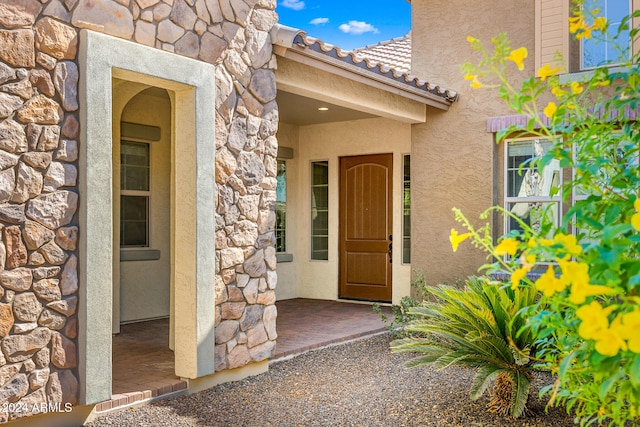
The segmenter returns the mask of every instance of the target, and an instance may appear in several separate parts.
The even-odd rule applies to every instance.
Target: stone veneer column
[[[45,402],[78,403],[77,339],[78,267],[78,198],[78,138],[80,127],[78,112],[78,29],[86,28],[216,65],[216,178],[216,254],[216,297],[215,370],[229,369],[269,358],[275,345],[275,287],[277,282],[274,243],[276,168],[278,111],[276,105],[275,64],[269,32],[277,20],[274,0],[2,0],[0,8],[0,400],[29,404]],[[0,422],[31,413],[0,413]]]

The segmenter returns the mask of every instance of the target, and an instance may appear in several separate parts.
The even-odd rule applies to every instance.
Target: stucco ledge
[[[188,383],[188,390],[190,394],[208,389],[220,384],[237,381],[264,373],[268,371],[269,363],[268,359],[263,361],[254,363],[237,368],[234,369],[221,371],[214,374],[193,379],[185,378],[181,378]]]

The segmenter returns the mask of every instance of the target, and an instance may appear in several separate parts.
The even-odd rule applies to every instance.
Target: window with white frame
[[[150,143],[122,140],[120,146],[120,247],[149,247],[149,220],[150,176]]]
[[[328,176],[328,161],[311,162],[311,260],[328,260],[328,233],[329,205],[328,201],[329,197]]]
[[[411,263],[411,192],[410,169],[410,155],[403,155],[403,167],[404,171],[403,178],[403,236],[402,234],[403,242],[402,262],[406,264]]]
[[[534,161],[552,147],[553,143],[548,140],[536,138],[519,138],[505,141],[505,201],[504,208],[514,216],[505,215],[505,233],[522,229],[520,221],[538,231],[542,220],[545,216],[551,219],[557,224],[561,215],[561,193],[552,189],[558,189],[562,181],[562,171],[558,160],[554,160],[540,169]]]
[[[276,252],[281,253],[286,252],[286,162],[283,160],[277,160],[277,174],[276,179],[277,183],[276,192],[276,204],[275,208],[276,220],[275,230],[276,244]]]
[[[585,0],[583,7],[585,11],[590,12],[599,17],[606,17],[608,24],[608,28],[604,40],[596,37],[586,38],[580,39],[580,70],[587,70],[604,65],[614,65],[630,60],[631,44],[628,30],[624,30],[618,35],[622,19],[631,13],[631,0]]]

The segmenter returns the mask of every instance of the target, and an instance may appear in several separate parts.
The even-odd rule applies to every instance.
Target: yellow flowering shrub
[[[529,287],[539,291],[540,301],[528,312],[526,328],[535,334],[542,350],[536,355],[541,365],[556,375],[557,381],[542,390],[550,396],[550,405],[561,404],[574,413],[579,424],[606,423],[610,425],[640,424],[640,124],[630,112],[640,109],[640,53],[635,53],[628,63],[615,68],[599,67],[577,79],[570,76],[561,77],[562,67],[556,64],[545,64],[537,70],[526,70],[524,61],[528,54],[525,47],[513,48],[504,33],[491,39],[491,50],[476,38],[468,37],[471,48],[481,56],[477,64],[466,63],[461,68],[473,87],[497,89],[500,96],[515,112],[530,117],[524,127],[512,127],[499,133],[497,139],[525,135],[553,141],[553,147],[533,162],[532,167],[542,168],[552,161],[559,161],[561,167],[572,171],[556,189],[569,207],[559,226],[546,214],[535,230],[511,212],[499,207],[490,208],[481,216],[504,215],[519,223],[519,230],[504,236],[494,246],[489,219],[482,229],[475,230],[459,210],[454,209],[456,218],[468,232],[460,234],[453,229],[451,241],[455,250],[465,239],[489,254],[491,261],[480,269],[487,275],[508,278],[505,285],[513,289]],[[610,24],[605,18],[591,15],[578,8],[568,22],[575,39],[606,38]],[[640,40],[640,29],[631,25],[640,18],[640,10],[621,21],[619,34],[627,31],[633,41]],[[512,84],[508,76],[515,72],[528,73],[518,88]],[[572,194],[585,195],[571,205]]]

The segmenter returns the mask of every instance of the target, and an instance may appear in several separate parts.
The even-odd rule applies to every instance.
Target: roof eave
[[[410,76],[404,74],[406,83],[374,72],[347,62],[337,59],[323,53],[315,51],[305,46],[293,42],[298,35],[304,35],[303,31],[281,25],[277,25],[271,34],[274,45],[274,53],[280,56],[302,64],[335,74],[348,79],[416,101],[440,110],[447,111],[453,102],[457,99],[457,94],[451,99],[444,96],[438,95],[411,85],[407,82],[415,80]]]

